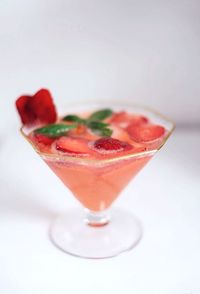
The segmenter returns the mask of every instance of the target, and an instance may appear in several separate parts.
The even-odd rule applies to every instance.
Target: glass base
[[[111,220],[103,226],[94,226],[88,225],[87,219],[84,223],[84,212],[82,212],[78,209],[73,209],[64,215],[57,218],[52,225],[50,229],[50,237],[52,241],[58,248],[67,253],[76,256],[84,258],[91,258],[95,259],[113,257],[136,246],[142,237],[142,227],[139,221],[129,212],[125,210],[114,208],[111,212]]]

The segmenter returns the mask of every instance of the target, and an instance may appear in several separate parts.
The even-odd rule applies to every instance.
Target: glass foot
[[[139,221],[129,212],[125,210],[114,208],[111,212],[111,216],[110,221],[105,222],[105,224],[100,226],[88,224],[88,218],[86,217],[84,222],[84,212],[82,212],[78,209],[73,209],[64,215],[57,218],[52,225],[50,229],[50,237],[52,241],[58,248],[67,253],[76,256],[84,258],[91,258],[95,259],[100,258],[106,258],[115,256],[136,246],[142,237],[142,227]]]

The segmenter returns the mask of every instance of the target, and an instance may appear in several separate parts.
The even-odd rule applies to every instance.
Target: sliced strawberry
[[[104,138],[99,139],[95,141],[93,145],[93,149],[101,153],[109,153],[123,151],[127,151],[132,149],[133,147],[129,144],[113,138],[108,137],[104,137]]]
[[[57,117],[57,115],[54,103],[53,104],[53,99],[50,93],[47,89],[41,89],[33,96],[30,102],[30,106],[33,110],[33,111],[39,120],[44,123],[53,123],[56,121]]]
[[[89,153],[89,149],[87,143],[87,141],[83,139],[80,138],[64,137],[65,136],[61,137],[57,140],[56,141],[56,150],[61,151],[67,153],[71,153],[75,154],[86,155]]]
[[[56,109],[51,95],[49,91],[45,89],[40,89],[35,95],[31,96],[27,95],[19,97],[16,101],[16,106],[20,116],[23,124],[32,124],[36,121],[38,121],[44,123],[53,123],[56,121],[57,117]]]
[[[110,122],[114,123],[118,123],[116,124],[120,123],[127,122],[129,115],[128,116],[127,112],[123,111],[119,112],[118,112],[114,114],[113,115],[110,120]]]
[[[37,143],[41,143],[45,145],[51,145],[54,141],[56,139],[48,137],[42,134],[36,133],[34,135],[34,139]]]
[[[137,142],[149,142],[157,139],[163,136],[165,132],[165,128],[159,125],[144,124],[139,126],[130,125],[127,127],[127,131],[130,135],[133,140]]]
[[[148,121],[149,121],[147,117],[143,116],[138,116],[140,115],[136,116],[135,116],[131,118],[131,124],[138,125],[140,125],[148,123]]]
[[[32,110],[30,106],[30,104],[31,96],[20,96],[16,101],[16,106],[18,111],[21,118],[22,123],[25,124],[33,123],[36,118],[36,116],[34,112]]]
[[[136,115],[128,114],[127,112],[123,111],[121,112],[115,113],[111,119],[110,122],[123,126],[127,126],[129,124],[139,125],[144,124],[148,122],[148,118],[144,117],[146,116]]]

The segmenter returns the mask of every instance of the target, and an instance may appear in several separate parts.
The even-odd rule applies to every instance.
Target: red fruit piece
[[[124,111],[120,111],[122,112],[118,112],[114,114],[113,115],[110,120],[111,123],[114,123],[119,124],[129,121],[129,115]]]
[[[54,141],[55,139],[48,137],[42,134],[34,134],[34,139],[37,143],[41,143],[45,145],[51,145]]]
[[[159,125],[155,125],[145,124],[143,125],[136,126],[134,125],[130,125],[127,127],[127,131],[133,140],[137,142],[147,142],[155,140],[163,136],[165,132],[165,128]]]
[[[30,101],[30,106],[33,110],[37,117],[41,122],[48,123],[53,123],[56,121],[57,117],[57,115],[54,103],[53,104],[53,99],[50,93],[47,89],[41,89],[34,95]]]
[[[31,110],[30,104],[31,96],[20,96],[16,101],[16,106],[22,122],[24,124],[29,124],[34,122],[35,119],[36,121],[36,116],[32,109]]]
[[[125,142],[120,141],[120,140],[108,137],[104,138],[102,138],[95,141],[93,145],[93,148],[97,151],[101,153],[111,153],[117,151],[115,152],[123,151],[127,151],[132,149],[133,147],[129,144]]]
[[[138,116],[140,115],[136,116],[135,116],[131,118],[131,124],[138,125],[140,125],[148,123],[148,121],[149,121],[147,117],[143,116]]]
[[[126,127],[130,124],[139,125],[148,123],[148,118],[144,117],[146,116],[138,115],[133,115],[128,113],[124,111],[116,113],[115,113],[111,119],[110,122],[118,125],[122,127]]]
[[[39,121],[43,123],[53,123],[56,121],[57,117],[56,109],[51,95],[49,91],[45,89],[40,89],[35,95],[31,96],[23,96],[19,97],[16,101],[16,106],[20,116],[23,124],[31,124],[35,122],[35,121]]]
[[[88,142],[83,139],[80,138],[64,137],[65,136],[61,137],[57,140],[56,141],[56,150],[61,151],[67,153],[73,153],[79,155],[77,154],[83,155],[87,155],[89,151],[89,149],[87,143]]]

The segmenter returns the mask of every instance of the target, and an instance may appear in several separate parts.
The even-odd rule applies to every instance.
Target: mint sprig
[[[72,114],[66,115],[68,116],[63,117],[63,121],[73,122],[76,124],[81,124],[85,125],[95,133],[101,136],[110,136],[112,135],[112,131],[109,127],[109,124],[102,121],[105,119],[109,117],[113,114],[113,111],[110,109],[101,109],[103,110],[99,110],[91,114],[88,118],[84,119],[76,115]]]
[[[44,127],[39,128],[34,131],[34,133],[39,134],[45,135],[45,136],[54,138],[55,137],[59,137],[64,135],[70,130],[76,128],[76,125],[72,125],[58,124],[51,124]]]
[[[84,119],[76,115],[72,114],[66,115],[62,120],[66,122],[71,122],[74,124],[52,124],[39,128],[34,131],[34,133],[39,134],[45,135],[45,136],[54,138],[59,137],[65,135],[69,130],[74,129],[78,126],[77,125],[81,124],[85,125],[95,133],[101,136],[111,136],[113,131],[109,128],[109,124],[102,121],[112,115],[112,113],[113,113],[111,109],[103,109],[93,113],[86,119]]]

